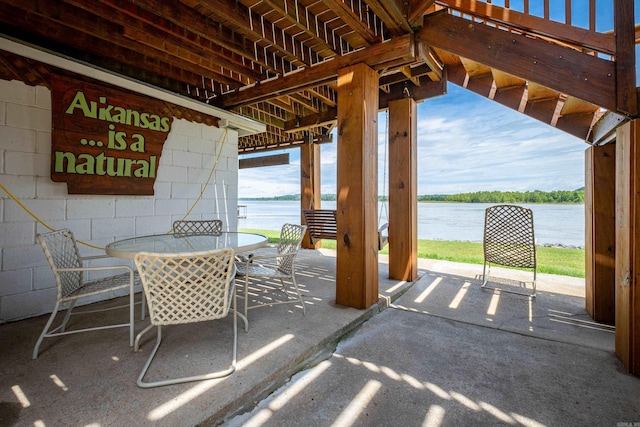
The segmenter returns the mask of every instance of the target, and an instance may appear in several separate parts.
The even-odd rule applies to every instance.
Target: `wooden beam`
[[[330,108],[330,109],[321,113],[301,117],[285,122],[284,127],[284,131],[298,131],[329,124],[336,121],[337,115],[337,108]]]
[[[361,309],[367,308],[378,302],[378,174],[378,147],[377,143],[378,129],[378,73],[362,63],[340,70],[338,78],[338,120],[337,171],[337,221],[336,300],[338,304]]]
[[[596,322],[615,325],[615,236],[616,232],[615,219],[616,172],[615,143],[599,147],[588,147],[585,153],[585,259],[586,263],[585,280],[586,297],[585,302],[587,312]]]
[[[390,102],[399,100],[405,98],[410,98],[416,101],[420,101],[431,98],[443,95],[447,93],[447,82],[446,75],[439,81],[434,81],[425,76],[421,77],[419,86],[410,85],[406,85],[403,83],[398,83],[391,85],[388,93],[381,93],[379,100],[379,109],[382,110],[388,108]]]
[[[321,170],[320,147],[318,144],[314,144],[309,139],[307,143],[300,146],[301,200],[301,211],[307,209],[321,209]],[[317,249],[321,247],[321,240],[312,244],[308,234],[306,232],[301,246],[306,249]],[[301,213],[301,223],[306,224],[304,216]]]
[[[289,153],[266,156],[247,158],[239,159],[239,169],[243,169],[261,167],[289,164]]]
[[[634,0],[614,0],[614,21],[616,48],[616,75],[617,111],[622,112],[634,117],[638,116],[638,100],[636,90],[636,70],[634,8]]]
[[[409,98],[399,100],[389,103],[388,149],[389,157],[389,232],[389,278],[397,280],[412,281],[417,278],[418,270],[417,247],[417,122],[418,116],[416,102]]]
[[[401,0],[387,0],[383,1],[377,0],[367,0],[368,7],[372,9],[375,14],[383,21],[385,25],[394,36],[397,36],[412,32],[413,30],[407,19],[408,13],[407,7],[409,2]]]
[[[588,30],[516,11],[512,9],[504,8],[494,4],[471,0],[442,0],[438,2],[444,4],[454,9],[477,17],[484,18],[532,33],[581,46],[601,52],[615,55],[616,50],[615,41],[612,35]]]
[[[423,17],[427,10],[435,4],[435,0],[414,0],[409,2],[409,12],[408,21],[412,27],[418,27],[422,25]]]
[[[410,35],[395,38],[387,42],[377,44],[350,54],[334,58],[266,82],[262,82],[246,89],[214,98],[213,102],[217,107],[230,108],[266,100],[270,98],[294,93],[307,88],[334,82],[340,69],[361,63],[377,70],[386,68],[390,66],[398,66],[414,62],[416,57],[414,38]]]
[[[640,210],[640,120],[636,119],[618,128],[616,142],[616,233],[615,268],[616,282],[615,297],[616,301],[615,332],[615,352],[629,372],[640,376]]]
[[[418,42],[442,49],[502,71],[593,103],[603,108],[615,110],[615,68],[614,63],[570,49],[507,32],[444,13],[435,13],[425,17],[423,28],[416,33]]]

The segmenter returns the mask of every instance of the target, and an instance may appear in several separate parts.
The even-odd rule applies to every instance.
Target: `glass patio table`
[[[259,248],[267,245],[268,238],[264,235],[239,232],[222,232],[218,234],[160,234],[135,237],[121,240],[110,243],[104,248],[107,254],[114,257],[133,259],[137,253],[142,252],[169,253],[174,254],[206,251],[224,248],[232,248],[236,252],[243,252]]]

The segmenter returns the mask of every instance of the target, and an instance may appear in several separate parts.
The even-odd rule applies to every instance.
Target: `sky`
[[[588,146],[583,140],[450,83],[446,95],[426,100],[418,104],[417,143],[418,194],[450,194],[480,191],[533,191],[574,190],[584,186],[584,153]],[[239,170],[239,198],[270,197],[300,193],[300,169],[299,148],[267,152],[260,155],[290,153],[290,164]],[[333,134],[333,143],[321,145],[321,194],[336,194],[336,181],[337,135]],[[378,134],[379,174],[378,194],[388,195],[387,187],[383,183],[387,140],[386,136],[387,120],[386,111],[379,114]]]

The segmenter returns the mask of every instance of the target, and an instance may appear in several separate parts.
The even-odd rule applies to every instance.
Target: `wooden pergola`
[[[576,25],[571,0],[565,0],[562,19],[552,12],[549,0],[543,0],[542,11],[533,10],[527,0],[520,7],[475,0],[184,0],[60,0],[1,0],[0,21],[5,36],[266,123],[268,132],[240,137],[240,154],[293,147],[301,150],[301,208],[320,205],[320,144],[327,142],[334,127],[338,134],[337,267],[336,302],[361,309],[378,302],[377,197],[377,112],[388,109],[390,274],[394,279],[413,280],[417,277],[417,227],[416,102],[445,94],[449,81],[586,141],[586,200],[587,310],[597,321],[616,325],[616,353],[630,371],[640,376],[640,223],[640,139],[636,77],[634,0],[611,0],[612,23],[604,31],[595,0],[590,0],[585,20]],[[64,71],[5,51],[0,56],[0,78],[50,87],[51,76]],[[189,120],[207,120],[190,111],[179,112]]]

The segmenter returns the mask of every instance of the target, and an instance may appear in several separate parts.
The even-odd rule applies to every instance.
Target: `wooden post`
[[[388,137],[389,141],[389,275],[391,279],[410,281],[416,280],[418,274],[417,261],[417,108],[416,103],[411,97],[390,102],[388,111],[389,117]]]
[[[301,210],[308,209],[321,209],[320,169],[320,146],[309,141],[305,144],[300,146],[301,194]],[[311,244],[307,231],[302,242],[302,247],[306,249],[317,249],[321,247],[321,241]],[[301,212],[301,223],[306,224],[304,217]]]
[[[595,321],[611,325],[615,324],[615,202],[616,183],[615,144],[608,144],[603,146],[596,146],[588,148],[585,153],[585,263],[586,269],[585,282],[586,288],[586,310]]]
[[[378,73],[364,64],[357,64],[339,71],[337,83],[338,102],[337,113],[337,131],[338,135],[337,154],[337,236],[336,303],[346,306],[363,309],[378,302],[378,291],[377,190],[378,178],[377,122],[378,108]]]
[[[617,128],[616,149],[616,266],[616,281],[615,352],[628,370],[635,375],[640,375],[640,168],[640,120],[636,119]]]

